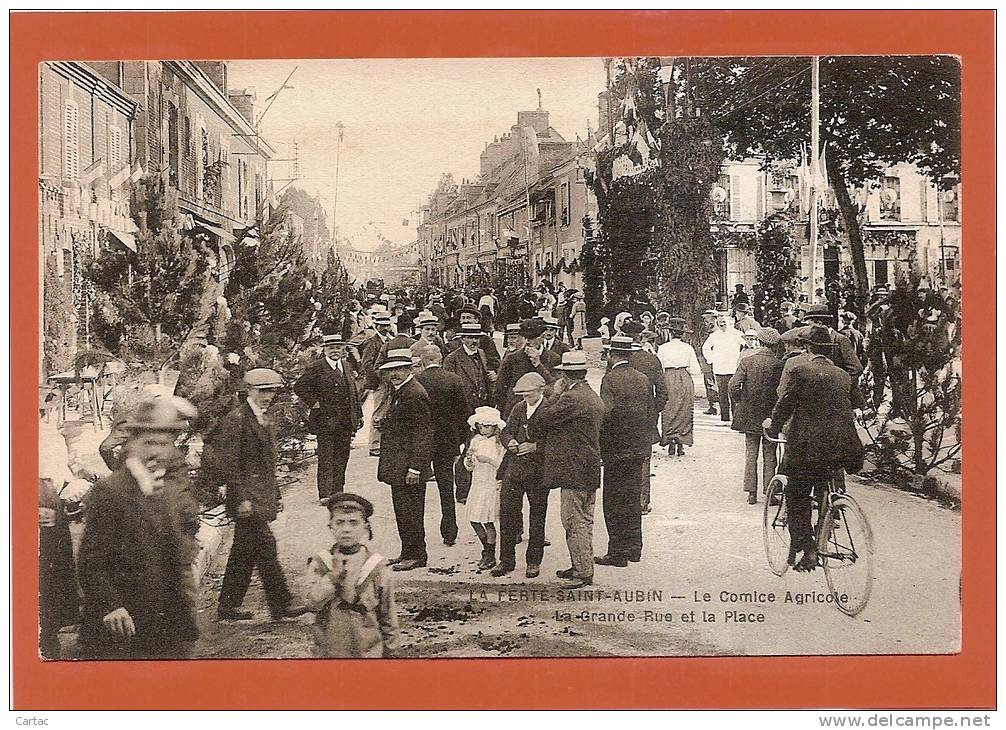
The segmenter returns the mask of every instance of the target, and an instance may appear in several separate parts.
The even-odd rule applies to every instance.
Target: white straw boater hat
[[[387,360],[376,369],[383,370],[409,366],[413,366],[411,349],[405,348],[403,349],[393,349],[387,351]]]
[[[501,429],[505,427],[506,423],[502,418],[500,413],[496,408],[488,406],[481,406],[476,408],[475,413],[467,419],[469,424],[473,429],[478,425],[491,425],[496,426]]]

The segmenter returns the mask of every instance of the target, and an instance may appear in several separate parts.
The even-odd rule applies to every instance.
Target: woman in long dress
[[[573,295],[573,304],[570,311],[570,316],[572,323],[571,333],[576,349],[582,349],[582,340],[586,335],[586,308],[583,294],[577,291]]]
[[[685,319],[672,317],[667,325],[671,339],[660,346],[656,352],[664,369],[668,398],[661,416],[661,445],[668,446],[668,455],[684,455],[684,446],[693,446],[694,404],[695,393],[693,378],[702,376],[694,348],[689,344],[681,340],[681,336],[687,331]]]

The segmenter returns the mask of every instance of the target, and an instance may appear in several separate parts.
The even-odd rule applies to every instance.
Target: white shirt
[[[251,398],[247,398],[247,402],[260,425],[265,426],[267,425],[266,417],[263,411],[255,404]]]
[[[711,364],[714,375],[731,375],[735,373],[741,350],[744,344],[742,335],[733,327],[729,327],[725,330],[715,329],[706,340],[703,346],[703,353],[706,360]]]
[[[400,390],[406,384],[412,380],[413,380],[413,375],[411,374],[399,385],[394,387],[396,392]]]
[[[334,360],[325,355],[325,358],[329,366],[334,370],[341,373],[343,370],[342,365],[340,360]]]
[[[662,344],[657,351],[657,355],[664,369],[677,368],[687,368],[690,374],[695,375],[702,373],[700,368],[694,348],[683,340],[675,339]]]
[[[544,400],[544,398],[542,395],[534,405],[528,405],[525,400],[526,414],[526,419],[529,420],[533,415]]]

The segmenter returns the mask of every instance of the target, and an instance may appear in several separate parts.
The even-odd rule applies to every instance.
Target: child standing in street
[[[373,512],[373,504],[359,495],[343,492],[328,498],[329,528],[335,540],[335,545],[309,559],[310,583],[307,605],[316,615],[314,630],[316,644],[315,655],[321,657],[353,657],[376,658],[394,656],[399,646],[399,629],[390,570],[383,556],[370,550],[367,543],[372,535],[369,520]]]
[[[497,409],[482,405],[469,419],[469,424],[476,433],[472,438],[465,457],[464,465],[472,474],[472,484],[466,504],[466,514],[483,546],[482,557],[477,567],[481,571],[493,568],[496,564],[496,527],[494,522],[498,521],[501,483],[497,478],[497,471],[506,452],[499,439],[500,430],[506,425]]]

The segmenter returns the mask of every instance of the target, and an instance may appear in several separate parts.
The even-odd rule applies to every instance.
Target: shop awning
[[[137,253],[138,249],[133,235],[125,232],[108,229],[109,240],[115,243],[134,253]]]

